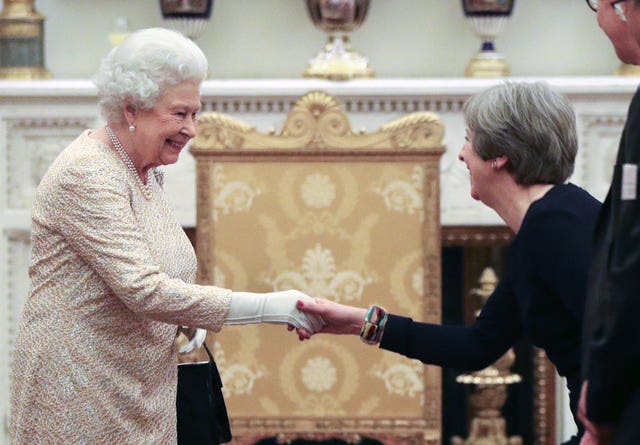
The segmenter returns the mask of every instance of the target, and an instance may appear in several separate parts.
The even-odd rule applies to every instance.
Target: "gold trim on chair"
[[[320,91],[313,91],[303,96],[297,101],[288,115],[280,134],[266,134],[245,123],[230,116],[218,113],[205,113],[199,118],[197,135],[191,144],[191,152],[196,156],[219,151],[231,154],[250,153],[257,156],[268,155],[304,154],[321,151],[323,158],[328,155],[375,154],[382,156],[396,156],[429,153],[437,157],[443,152],[442,140],[444,135],[444,128],[438,117],[430,112],[417,112],[382,126],[379,130],[372,133],[352,132],[349,120],[333,97]],[[217,158],[223,153],[216,153]]]

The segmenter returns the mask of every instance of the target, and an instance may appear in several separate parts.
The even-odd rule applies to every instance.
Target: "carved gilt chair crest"
[[[444,126],[436,115],[426,112],[412,113],[369,132],[355,132],[337,100],[324,92],[312,91],[295,101],[280,132],[262,132],[230,115],[208,112],[199,117],[197,135],[189,148],[197,161],[197,242],[199,283],[258,292],[296,288],[310,295],[365,307],[374,303],[416,319],[440,322],[440,285],[439,159],[443,151]],[[440,444],[441,388],[440,370],[361,343],[358,338],[321,335],[301,343],[281,325],[230,326],[208,339],[215,351],[236,443],[249,444],[269,436],[279,440],[339,438],[353,442],[367,436],[388,443]]]

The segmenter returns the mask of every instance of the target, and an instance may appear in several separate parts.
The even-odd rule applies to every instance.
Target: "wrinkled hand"
[[[615,429],[610,425],[595,424],[588,419],[586,408],[586,402],[588,387],[588,381],[585,381],[581,389],[580,397],[578,407],[578,417],[585,427],[585,433],[581,440],[580,445],[612,445],[615,437]]]
[[[359,335],[367,310],[365,309],[341,304],[321,298],[298,301],[297,308],[305,314],[317,316],[323,320],[324,324],[318,332],[345,335],[350,334],[355,335]],[[311,338],[311,333],[299,329],[295,329],[300,341]],[[289,325],[288,329],[291,331],[295,328]]]

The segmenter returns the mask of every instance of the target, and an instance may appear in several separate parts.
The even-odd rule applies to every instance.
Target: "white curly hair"
[[[102,61],[99,69],[93,80],[98,90],[99,105],[102,116],[109,122],[122,122],[124,118],[122,110],[126,101],[137,109],[146,110],[151,109],[167,87],[191,80],[201,83],[207,76],[208,63],[201,49],[192,41],[178,32],[161,28],[149,28],[134,32],[118,45],[112,49]]]

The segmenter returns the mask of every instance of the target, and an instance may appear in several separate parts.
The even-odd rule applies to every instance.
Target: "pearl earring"
[[[128,128],[131,133],[133,133],[135,130],[136,128],[132,123]]]

